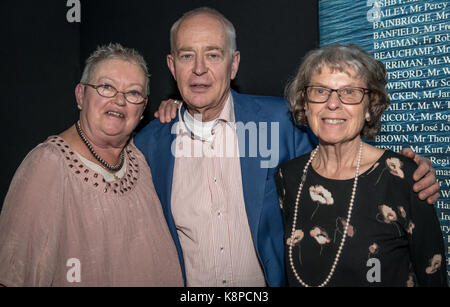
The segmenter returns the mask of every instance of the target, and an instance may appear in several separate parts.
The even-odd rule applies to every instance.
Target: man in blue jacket
[[[308,129],[300,130],[293,125],[285,100],[279,98],[243,95],[231,90],[230,83],[235,77],[239,68],[240,54],[236,49],[235,31],[233,26],[220,12],[207,8],[201,8],[186,13],[171,28],[171,53],[167,58],[168,67],[176,81],[184,103],[177,112],[176,119],[168,125],[155,120],[150,123],[135,137],[134,142],[146,157],[151,169],[155,187],[162,204],[166,220],[176,245],[187,286],[284,286],[285,281],[283,224],[275,186],[274,175],[280,163],[311,151],[316,141]]]

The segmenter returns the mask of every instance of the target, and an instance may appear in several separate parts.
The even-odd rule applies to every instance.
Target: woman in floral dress
[[[297,75],[287,88],[287,93],[294,119],[299,124],[308,124],[319,140],[319,146],[310,153],[287,162],[281,166],[277,178],[277,184],[285,225],[286,259],[288,282],[290,286],[447,286],[444,245],[441,231],[434,207],[419,199],[413,188],[413,173],[417,166],[412,160],[390,151],[377,148],[364,142],[361,138],[374,138],[379,131],[381,114],[389,106],[389,99],[385,89],[386,71],[384,65],[356,45],[334,45],[310,52],[300,67]]]

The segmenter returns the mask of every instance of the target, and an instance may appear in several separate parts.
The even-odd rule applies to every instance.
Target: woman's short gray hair
[[[187,12],[174,23],[171,28],[170,33],[170,41],[171,53],[175,52],[175,37],[179,29],[180,24],[189,17],[202,14],[206,14],[215,17],[222,22],[225,26],[229,44],[230,48],[230,55],[232,56],[237,49],[236,38],[236,33],[234,25],[222,14],[216,10],[208,7],[201,7]]]
[[[96,69],[98,64],[103,61],[113,59],[118,59],[131,62],[135,64],[141,68],[145,76],[145,91],[144,95],[147,96],[149,93],[149,75],[148,71],[147,64],[143,57],[137,50],[130,48],[124,48],[121,44],[117,43],[110,43],[109,45],[99,46],[96,51],[93,52],[86,61],[80,83],[89,83]]]
[[[349,69],[353,69],[356,73],[356,78],[360,78],[366,83],[366,87],[370,90],[369,97],[368,111],[370,115],[370,120],[366,121],[361,132],[361,137],[372,139],[378,134],[381,128],[381,115],[389,106],[390,100],[385,87],[387,82],[386,77],[386,69],[383,63],[379,61],[360,47],[354,44],[336,44],[313,50],[306,54],[301,64],[295,77],[290,81],[285,90],[285,95],[289,102],[291,111],[296,124],[301,125],[307,125],[307,119],[305,115],[305,108],[307,101],[305,93],[305,87],[308,86],[314,73],[320,73],[323,67],[327,67],[334,71],[345,72]]]

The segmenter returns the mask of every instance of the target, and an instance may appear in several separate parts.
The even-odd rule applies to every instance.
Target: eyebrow
[[[329,88],[331,89],[332,88],[327,85],[323,84],[319,82],[315,83],[316,82],[311,82],[311,86],[322,87]],[[363,88],[365,87],[361,85],[347,84],[345,85],[344,85],[338,88],[354,87]]]
[[[210,51],[217,50],[221,52],[222,53],[224,53],[224,49],[220,47],[216,46],[208,46],[207,48],[206,46],[206,51]],[[194,52],[194,49],[189,47],[182,47],[175,51],[178,53],[183,52]]]
[[[117,83],[116,82],[115,80],[108,77],[99,77],[98,80],[98,82],[101,82],[102,79],[110,81],[113,83]],[[143,90],[144,86],[142,84],[138,83],[134,83],[127,85],[127,87],[136,86],[138,86],[142,88]]]
[[[209,46],[211,47],[207,47],[206,50],[208,51],[217,50],[223,53],[223,51],[224,49],[220,47],[214,46]]]

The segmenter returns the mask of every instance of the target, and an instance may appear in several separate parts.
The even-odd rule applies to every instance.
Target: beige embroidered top
[[[150,171],[145,159],[132,142],[125,149],[126,172],[122,178],[112,182],[106,182],[101,175],[84,164],[70,146],[61,137],[53,136],[30,152],[16,172],[5,200],[0,217],[0,284],[7,286],[182,286],[183,282],[176,250],[164,218],[159,200],[154,188]]]

